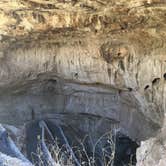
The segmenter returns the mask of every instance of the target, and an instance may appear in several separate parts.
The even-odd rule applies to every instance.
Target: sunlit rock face
[[[108,119],[117,123],[121,131],[133,139],[138,141],[147,139],[152,136],[156,136],[158,131],[163,127],[164,115],[166,107],[166,57],[165,52],[166,48],[165,41],[165,15],[166,11],[165,2],[161,0],[119,0],[89,1],[66,0],[62,1],[42,0],[20,0],[16,1],[4,0],[0,4],[0,50],[0,122],[15,125],[21,125],[35,119],[49,118],[55,115],[70,114],[86,114]]]
[[[151,138],[148,140],[141,143],[141,147],[137,150],[137,161],[138,159],[137,165],[149,165],[164,166],[166,162],[166,157],[165,153],[166,147],[166,130],[165,123],[164,121],[164,126],[160,132],[155,138]]]

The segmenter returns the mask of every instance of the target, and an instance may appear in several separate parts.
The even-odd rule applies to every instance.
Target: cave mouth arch
[[[56,114],[67,114],[90,115],[97,116],[115,121],[119,123],[123,133],[129,136],[134,140],[144,140],[148,137],[152,136],[152,133],[155,133],[160,128],[160,124],[156,123],[150,119],[147,119],[141,111],[140,108],[140,103],[135,96],[134,92],[127,89],[121,89],[113,87],[108,85],[92,83],[82,83],[61,78],[51,73],[43,73],[35,79],[31,80],[25,80],[21,82],[17,82],[11,85],[7,85],[0,90],[0,104],[1,108],[0,115],[0,119],[2,123],[5,123],[17,125],[22,125],[27,122],[36,119],[55,117]],[[140,122],[145,125],[143,129],[140,125]]]
[[[118,129],[119,125],[115,122],[105,118],[97,117],[90,115],[77,115],[64,114],[60,115],[61,117],[61,122],[57,119],[45,119],[44,121],[56,141],[51,144],[51,140],[47,131],[45,135],[46,136],[45,140],[47,143],[48,147],[57,145],[58,141],[58,147],[62,147],[66,145],[62,137],[60,132],[58,130],[59,125],[63,132],[65,137],[71,148],[73,148],[73,152],[78,160],[79,161],[83,161],[88,163],[89,159],[94,159],[95,164],[102,165],[105,161],[105,164],[110,162],[111,165],[117,166],[122,166],[129,163],[135,165],[136,163],[136,150],[139,146],[138,142],[133,141],[127,136],[121,133]],[[42,137],[41,130],[39,126],[41,121],[38,120],[29,122],[26,126],[26,151],[28,158],[33,162],[38,162],[39,158],[31,154],[38,154],[38,139]],[[110,156],[114,155],[114,158],[110,160]],[[65,149],[61,150],[65,152]]]
[[[133,92],[127,89],[123,90],[119,94],[119,89],[113,88],[107,85],[84,83],[63,79],[51,74],[46,73],[39,75],[35,80],[27,80],[8,86],[0,92],[2,93],[0,103],[3,114],[1,113],[0,119],[2,122],[18,126],[26,124],[26,134],[27,148],[31,148],[27,151],[29,159],[31,159],[31,153],[35,153],[35,151],[30,149],[37,146],[37,138],[41,133],[40,128],[36,127],[38,121],[43,120],[47,123],[49,122],[58,124],[63,127],[67,137],[71,136],[70,140],[74,140],[77,136],[81,134],[83,140],[83,135],[90,135],[94,143],[105,133],[114,129],[118,130],[120,134],[118,135],[116,144],[117,150],[115,154],[116,160],[117,163],[123,161],[128,162],[131,156],[131,155],[135,156],[139,141],[147,138],[152,133],[160,127],[155,124],[149,123],[143,115],[138,112],[137,101],[133,94]],[[145,124],[144,128],[140,127],[140,123]],[[133,157],[133,163],[136,163],[136,158]],[[91,146],[86,144],[89,149]],[[124,159],[123,157],[125,153],[126,157]],[[49,129],[53,131],[52,127]]]

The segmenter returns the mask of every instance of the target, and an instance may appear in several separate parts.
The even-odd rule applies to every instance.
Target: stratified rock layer
[[[121,130],[132,138],[138,140],[143,140],[151,136],[155,136],[157,131],[164,126],[163,122],[165,118],[166,102],[166,49],[165,40],[166,34],[165,30],[166,26],[166,6],[165,1],[161,0],[102,0],[79,0],[19,0],[15,1],[11,0],[3,0],[0,3],[0,97],[0,122],[18,125],[22,124],[34,119],[42,118],[64,113],[89,114],[110,119],[119,123]]]

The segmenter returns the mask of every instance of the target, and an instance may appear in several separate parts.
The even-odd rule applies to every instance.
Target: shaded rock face
[[[165,43],[165,2],[161,0],[142,0],[138,1],[132,0],[123,0],[117,1],[113,0],[95,1],[87,0],[76,1],[72,0],[70,1],[32,0],[28,1],[22,0],[14,1],[4,0],[0,5],[0,41],[0,122],[15,125],[20,125],[35,120],[46,118],[51,119],[56,119],[62,122],[71,122],[73,113],[77,115],[78,120],[81,120],[83,115],[92,115],[96,117],[116,123],[121,132],[138,141],[144,140],[152,136],[156,136],[157,132],[164,126],[163,122],[165,118],[166,100],[166,57],[165,52],[166,48]],[[80,125],[80,122],[75,122],[74,126]],[[109,122],[105,128],[110,129]],[[71,118],[65,118],[66,113]]]
[[[113,128],[113,123],[109,122],[106,118],[103,122],[99,117],[89,116],[82,115],[80,119],[77,115],[72,115],[72,119],[70,121],[66,120],[64,122],[60,122],[58,121],[54,118],[50,119],[46,119],[45,122],[47,125],[54,139],[54,140],[51,139],[49,134],[45,131],[45,139],[51,153],[53,152],[53,147],[54,145],[55,151],[57,144],[62,151],[58,153],[60,153],[65,151],[67,153],[65,144],[65,140],[63,139],[60,131],[58,126],[61,126],[61,128],[69,144],[72,148],[74,153],[78,159],[80,163],[84,162],[88,162],[86,157],[82,149],[85,148],[86,152],[89,157],[93,157],[93,153],[95,154],[96,158],[98,158],[99,158],[99,162],[98,159],[94,162],[98,165],[102,165],[101,163],[103,154],[102,153],[102,148],[107,147],[106,152],[107,150],[109,155],[111,150],[110,148],[112,147],[108,144],[108,135],[105,134],[111,131],[111,125]],[[26,143],[27,157],[34,163],[40,163],[40,158],[35,154],[38,154],[39,148],[39,136],[41,139],[42,135],[41,129],[39,126],[39,121],[34,121],[32,122],[27,124],[26,127]],[[95,144],[99,138],[101,139],[99,144],[95,147],[95,151],[94,153],[94,148]],[[68,119],[71,117],[68,115],[62,115],[64,116]],[[96,125],[94,124],[98,124],[99,130],[96,129]],[[58,117],[59,121],[63,117]],[[87,165],[85,164],[80,164],[83,165]],[[109,127],[108,129],[108,125],[109,123]],[[77,122],[80,121],[79,123]],[[115,128],[115,123],[114,126]],[[111,135],[110,138],[111,140]],[[71,164],[74,165],[76,164]]]
[[[82,150],[84,147],[89,158],[93,157],[93,153],[95,156],[95,165],[103,165],[103,163],[110,163],[109,165],[120,166],[126,165],[130,163],[131,164],[136,165],[136,149],[138,146],[138,144],[130,139],[130,138],[124,135],[119,132],[115,132],[109,133],[113,129],[106,127],[109,123],[110,128],[112,126],[115,130],[116,125],[109,121],[105,119],[102,123],[100,118],[92,116],[86,117],[88,116],[82,116],[80,124],[76,129],[72,123],[76,123],[75,119],[80,120],[78,116],[72,114],[72,122],[63,122],[65,123],[60,122],[59,124],[54,119],[50,119],[45,121],[47,125],[53,136],[57,141],[59,146],[63,149],[64,143],[62,138],[61,140],[61,135],[57,128],[57,124],[60,125],[62,129],[68,140],[69,144],[73,147],[73,151],[80,161],[83,161],[81,165],[85,165],[88,163],[87,158]],[[41,137],[41,133],[38,121],[33,121],[26,126],[26,131],[27,139],[26,137],[27,153],[28,158],[34,163],[38,163],[37,161],[39,160],[37,154],[39,153],[37,151],[39,147],[38,144],[38,137]],[[51,144],[51,139],[49,138],[49,134],[47,134],[46,137],[47,144]],[[111,163],[110,161],[110,155],[115,155]],[[95,121],[97,121],[98,126],[99,130],[96,129],[96,125]],[[82,122],[86,122],[86,125],[82,125],[81,126]],[[105,162],[102,160],[105,155]],[[69,117],[67,114],[66,116],[68,119]],[[110,143],[112,140],[113,144]],[[84,161],[86,164],[83,164]]]
[[[163,91],[165,84],[165,80],[163,76],[165,69],[165,63],[155,59],[149,59],[145,56],[138,57],[130,45],[127,48],[116,43],[113,47],[114,50],[110,50],[111,43],[101,44],[100,41],[93,43],[84,41],[82,44],[76,42],[60,46],[53,44],[46,46],[37,46],[25,48],[16,48],[11,52],[6,55],[7,58],[1,68],[1,77],[3,81],[1,83],[1,121],[4,123],[12,123],[20,125],[35,118],[39,118],[50,116],[57,113],[69,113],[92,114],[97,116],[106,117],[119,123],[123,131],[134,139],[140,140],[150,136],[161,127],[163,119],[164,109],[164,104],[165,100]],[[118,57],[118,54],[125,54],[125,57]],[[154,72],[153,70],[155,62],[157,64]],[[111,56],[109,63],[106,57]],[[139,124],[144,124],[144,128]],[[145,88],[148,83],[149,87]],[[130,53],[126,53],[127,49]],[[145,76],[145,70],[147,73]],[[18,116],[20,120],[18,122]],[[108,52],[108,47],[110,48]]]

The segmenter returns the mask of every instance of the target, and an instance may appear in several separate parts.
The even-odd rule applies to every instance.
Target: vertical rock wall
[[[82,0],[78,1],[74,0],[57,0],[53,1],[49,0],[19,0],[15,1],[9,0],[3,0],[0,4],[0,97],[0,122],[15,124],[21,124],[30,120],[35,116],[40,119],[48,114],[61,113],[86,113],[115,120],[121,125],[123,131],[128,135],[134,139],[143,140],[155,135],[155,138],[149,141],[154,145],[156,140],[161,136],[165,141],[165,137],[162,134],[165,127],[164,123],[166,107],[166,59],[165,30],[166,26],[165,21],[166,7],[165,1],[161,0],[141,0],[137,1],[133,0],[105,0],[101,1],[95,0]],[[151,152],[146,164],[153,165],[160,163],[160,157],[153,161],[149,161],[153,158]],[[162,155],[163,150],[159,150],[153,154],[158,153]],[[146,142],[142,148],[147,144],[148,152],[150,148]],[[142,149],[141,155],[146,156]]]

